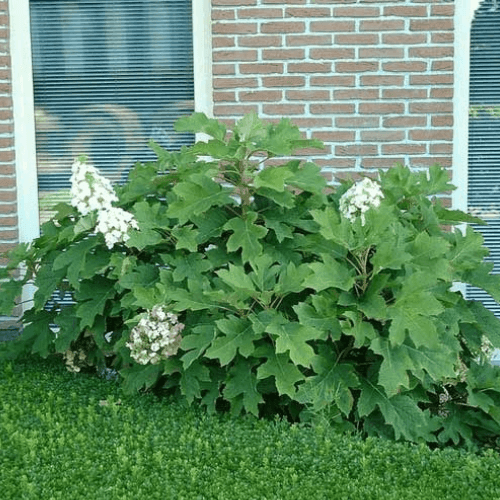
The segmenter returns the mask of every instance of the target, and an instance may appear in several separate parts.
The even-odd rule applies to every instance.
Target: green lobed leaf
[[[304,376],[294,363],[290,362],[289,355],[281,353],[277,354],[271,346],[263,346],[255,351],[255,356],[262,358],[263,357],[268,360],[258,367],[257,374],[257,379],[264,379],[270,377],[274,377],[276,388],[280,395],[286,395],[293,399],[295,398],[296,388],[296,384],[304,380]]]
[[[227,242],[227,250],[233,252],[241,248],[243,260],[247,262],[256,258],[262,251],[262,245],[259,241],[267,234],[268,229],[260,225],[254,224],[258,215],[254,212],[248,212],[245,218],[236,217],[230,220],[225,224],[224,228],[233,232]]]
[[[318,355],[313,358],[312,365],[315,375],[307,378],[305,383],[301,385],[297,394],[296,398],[300,403],[312,406],[313,411],[319,411],[334,402],[347,417],[352,410],[354,399],[351,390],[358,387],[359,381],[354,368],[350,363],[339,363],[335,352],[324,345],[320,350]]]
[[[223,335],[217,336],[205,353],[205,356],[210,359],[218,359],[221,365],[224,366],[228,364],[236,357],[237,353],[246,358],[254,353],[255,347],[253,342],[259,339],[261,335],[258,335],[254,332],[252,322],[246,319],[231,315],[226,318],[217,320],[216,323],[218,329]]]
[[[194,400],[201,397],[201,389],[200,382],[210,382],[210,375],[208,367],[207,367],[196,360],[187,367],[179,371],[181,375],[179,384],[180,386],[181,392],[185,397],[188,403],[191,404]]]
[[[80,328],[83,329],[87,326],[92,327],[94,320],[97,315],[102,315],[107,301],[111,299],[115,294],[114,281],[97,275],[93,280],[86,280],[82,281],[80,288],[75,294],[75,298],[78,304],[76,311],[77,316],[81,319]]]
[[[436,440],[432,432],[436,429],[436,425],[432,420],[428,412],[423,412],[418,406],[416,401],[409,396],[399,394],[389,398],[384,392],[382,388],[375,385],[367,379],[361,379],[361,392],[358,404],[358,413],[360,417],[368,415],[378,407],[382,413],[385,423],[393,427],[396,439],[398,440],[402,437],[410,441],[419,441],[423,439],[428,442],[433,442]]]
[[[323,337],[323,333],[310,326],[301,325],[300,323],[288,321],[280,316],[276,316],[274,320],[266,327],[266,332],[275,335],[276,353],[282,353],[289,352],[290,358],[294,363],[306,367],[310,366],[315,355],[313,348],[306,341],[317,339]]]
[[[344,263],[337,260],[327,254],[322,254],[322,263],[318,262],[308,265],[312,272],[304,281],[304,287],[311,288],[318,292],[330,288],[336,288],[342,290],[348,291],[354,286],[355,280],[353,270]]]
[[[226,382],[223,392],[223,397],[232,403],[238,396],[242,396],[242,403],[245,410],[253,415],[258,416],[258,405],[263,402],[262,397],[257,389],[257,378],[253,371],[255,361],[248,360],[239,358],[229,370],[229,378]]]
[[[183,364],[183,368],[187,369],[196,359],[200,358],[216,337],[216,329],[214,324],[204,324],[198,325],[191,330],[192,334],[182,336],[181,349],[187,352],[180,358]]]

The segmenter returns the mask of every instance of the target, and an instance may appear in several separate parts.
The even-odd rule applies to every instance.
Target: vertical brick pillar
[[[275,120],[283,116],[290,117],[307,135],[325,141],[325,151],[318,153],[307,152],[308,157],[320,164],[331,177],[341,177],[350,172],[365,172],[375,168],[389,167],[399,161],[413,167],[426,167],[437,162],[447,167],[451,166],[453,132],[452,100],[453,96],[453,21],[454,5],[430,0],[382,1],[328,0],[212,0],[213,9],[214,115],[229,122],[250,111],[255,111],[263,118]]]
[[[0,254],[12,248],[18,242],[17,217],[16,182],[15,173],[14,133],[12,98],[10,44],[8,0],[0,0]],[[0,265],[4,263],[4,259],[0,259]]]

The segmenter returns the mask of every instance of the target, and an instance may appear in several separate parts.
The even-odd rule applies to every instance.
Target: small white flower
[[[380,206],[381,201],[384,196],[379,184],[368,178],[364,178],[363,180],[355,184],[341,196],[339,204],[340,211],[343,216],[353,222],[359,216],[363,225],[366,223],[365,214],[370,208],[375,208]]]

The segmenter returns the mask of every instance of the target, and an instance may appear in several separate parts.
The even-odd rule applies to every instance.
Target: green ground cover
[[[49,360],[39,361],[32,358],[21,363],[0,365],[0,496],[2,500],[19,499],[181,499],[259,499],[406,499],[494,499],[500,497],[500,456],[491,450],[476,454],[450,448],[432,451],[427,447],[336,434],[326,427],[292,426],[285,422],[207,415],[201,410],[185,407],[168,399],[159,399],[152,395],[124,396],[117,384],[90,375],[69,373],[60,364]]]

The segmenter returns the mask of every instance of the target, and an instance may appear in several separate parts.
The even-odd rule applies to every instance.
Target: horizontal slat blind
[[[85,153],[97,168],[115,182],[123,181],[134,162],[155,159],[147,144],[151,138],[171,151],[193,141],[191,134],[174,134],[172,125],[178,117],[193,112],[194,91],[191,0],[30,0],[38,175],[42,210],[69,189],[70,167],[75,157]]]
[[[488,222],[488,226],[480,226],[476,228],[484,235],[485,242],[491,253],[489,260],[494,262],[494,273],[500,273],[500,28],[500,9],[493,0],[483,0],[475,15],[471,29],[470,92],[471,113],[469,123],[468,196],[469,211],[483,218]],[[467,287],[467,298],[480,300],[497,315],[500,316],[500,306],[485,292],[473,287]]]

